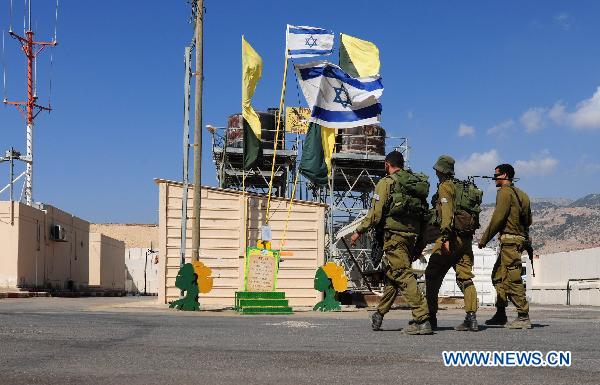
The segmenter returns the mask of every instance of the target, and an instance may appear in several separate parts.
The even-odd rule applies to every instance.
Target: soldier
[[[426,296],[428,304],[431,326],[435,330],[437,326],[438,294],[444,278],[451,266],[456,272],[456,283],[464,295],[464,303],[466,314],[465,320],[454,329],[460,331],[478,331],[479,327],[476,319],[477,303],[477,292],[472,280],[474,276],[472,271],[474,258],[472,247],[473,235],[478,223],[478,206],[471,211],[468,207],[462,207],[461,202],[470,202],[468,195],[470,184],[454,179],[454,158],[443,154],[437,161],[433,167],[439,180],[438,189],[432,201],[435,211],[436,224],[440,229],[440,235],[436,241],[425,272],[426,280]],[[472,185],[476,191],[475,195],[482,192]]]
[[[380,329],[384,315],[390,310],[398,293],[402,293],[412,310],[413,320],[402,331],[406,334],[432,334],[426,302],[418,288],[416,278],[411,268],[412,256],[419,255],[424,247],[422,234],[425,227],[428,208],[427,199],[429,184],[424,174],[417,174],[404,170],[404,158],[400,152],[394,150],[385,157],[385,170],[388,175],[380,180],[376,185],[371,208],[351,238],[353,246],[361,235],[371,228],[382,227],[384,231],[384,254],[383,261],[385,266],[386,286],[376,312],[372,315],[372,328],[376,331]]]
[[[492,281],[497,292],[496,305],[496,313],[491,319],[486,321],[486,325],[504,325],[508,328],[515,329],[528,329],[532,327],[529,317],[529,306],[525,296],[525,289],[521,276],[522,264],[521,257],[525,243],[529,241],[528,233],[532,220],[529,197],[521,190],[515,187],[513,183],[515,172],[514,168],[508,164],[500,164],[495,169],[494,179],[498,189],[495,209],[489,225],[483,234],[478,245],[481,250],[498,232],[500,243],[500,253],[492,273]],[[507,324],[506,307],[508,303],[507,298],[517,307],[518,316],[515,320]]]

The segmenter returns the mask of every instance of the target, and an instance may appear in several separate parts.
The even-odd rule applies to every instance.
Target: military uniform
[[[525,296],[525,288],[521,277],[523,244],[528,239],[528,229],[532,222],[529,196],[511,184],[498,189],[495,209],[489,225],[483,234],[479,243],[481,248],[488,243],[495,235],[499,233],[500,247],[500,253],[492,273],[492,281],[497,292],[496,303],[497,308],[503,312],[510,299],[517,309],[520,318],[528,319],[529,306]]]
[[[457,284],[463,293],[466,312],[477,312],[477,292],[472,280],[474,276],[472,271],[474,259],[472,247],[473,234],[456,234],[453,229],[453,225],[455,189],[453,180],[449,179],[442,182],[438,187],[437,199],[434,204],[440,223],[440,231],[441,235],[436,241],[425,272],[426,278],[426,293],[430,316],[434,318],[438,308],[438,293],[446,274],[451,267],[455,270]],[[442,255],[442,245],[447,239],[450,244],[450,255]]]
[[[411,267],[412,256],[419,253],[424,247],[423,240],[421,235],[425,225],[424,218],[418,219],[407,217],[399,220],[386,215],[387,207],[394,184],[393,180],[389,175],[379,181],[376,185],[371,207],[366,216],[359,226],[356,231],[361,234],[374,227],[383,226],[384,232],[384,262],[386,266],[386,283],[383,296],[377,308],[377,312],[381,316],[385,315],[390,309],[398,293],[402,294],[411,308],[414,321],[420,324],[428,320],[427,304],[417,286],[416,279]],[[407,172],[402,169],[396,172]]]
[[[472,330],[478,329],[475,319],[475,313],[477,309],[477,292],[472,280],[474,278],[473,269],[474,258],[472,249],[473,233],[467,233],[457,234],[454,228],[454,217],[456,200],[455,193],[456,189],[452,176],[454,172],[454,160],[448,156],[441,156],[433,168],[449,177],[439,184],[437,193],[433,197],[433,205],[435,209],[438,223],[440,228],[440,235],[436,240],[425,272],[426,280],[426,295],[432,326],[436,326],[437,320],[436,316],[438,309],[438,294],[444,278],[451,266],[455,271],[457,284],[464,296],[464,303],[467,316],[464,324],[459,325],[456,330],[467,330],[472,323]],[[442,253],[442,246],[445,241],[449,241],[450,254],[446,255]],[[473,321],[468,322],[473,317]]]

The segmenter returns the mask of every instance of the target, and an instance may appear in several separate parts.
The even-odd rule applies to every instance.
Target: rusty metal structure
[[[263,150],[263,155],[255,166],[248,170],[243,170],[243,120],[241,112],[228,117],[226,127],[207,127],[212,136],[212,154],[217,173],[217,179],[220,187],[229,189],[242,190],[262,194],[268,194],[275,142],[277,109],[269,109],[265,112],[258,112],[262,127],[261,138]],[[279,135],[275,160],[275,168],[273,176],[273,195],[279,197],[289,197],[290,186],[293,182],[297,165],[299,143],[298,135]]]

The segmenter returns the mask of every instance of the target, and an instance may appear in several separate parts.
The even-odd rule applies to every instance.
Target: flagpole
[[[287,76],[288,68],[288,36],[289,24],[286,28],[285,62],[280,100],[278,113],[276,117],[277,119],[275,139],[273,154],[272,166],[269,185],[268,196],[267,208],[266,213],[265,224],[268,225],[269,221],[270,204],[272,193],[273,180],[274,176],[276,159],[277,149],[281,120],[282,111],[284,107],[284,103],[286,87]]]
[[[242,167],[243,176],[242,181],[242,197],[244,208],[243,218],[244,222],[243,224],[244,232],[244,256],[246,253],[246,249],[248,245],[248,230],[247,225],[248,219],[247,221],[248,213],[247,214],[248,205],[246,195],[245,181],[246,177],[245,169]]]
[[[285,244],[288,231],[288,226],[291,213],[295,197],[300,170],[298,169],[295,177],[293,187],[292,194],[289,201],[288,206],[287,214],[284,229],[284,231],[280,244],[279,252],[283,251]]]

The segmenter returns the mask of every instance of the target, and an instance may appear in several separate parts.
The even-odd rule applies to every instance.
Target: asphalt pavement
[[[600,384],[600,308],[532,306],[531,313],[534,328],[530,330],[507,330],[503,328],[487,328],[479,332],[456,332],[451,328],[460,322],[464,314],[460,309],[441,310],[439,317],[441,329],[431,336],[406,336],[399,331],[410,319],[409,310],[393,310],[384,318],[383,331],[373,332],[370,328],[369,310],[350,309],[335,313],[298,312],[290,316],[240,316],[230,310],[213,309],[194,313],[171,310],[155,304],[155,298],[37,298],[0,300],[0,384],[124,384],[128,385],[143,384],[381,384]],[[512,351],[572,351],[571,367],[445,367],[441,352],[457,350]],[[493,313],[491,308],[483,308],[477,313],[481,323]]]

